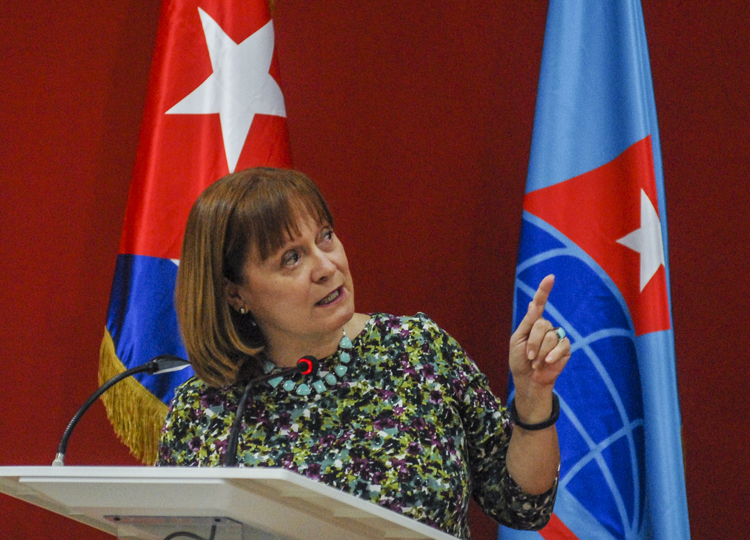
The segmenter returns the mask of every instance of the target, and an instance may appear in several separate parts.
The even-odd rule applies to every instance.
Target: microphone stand
[[[188,361],[173,355],[160,355],[142,365],[129,369],[124,372],[117,375],[109,380],[92,394],[88,399],[80,408],[73,417],[65,430],[62,438],[59,444],[57,453],[51,466],[64,466],[64,459],[69,439],[76,425],[83,415],[96,400],[105,392],[110,388],[122,380],[135,374],[144,372],[153,375],[181,370],[190,365]]]
[[[253,387],[272,379],[289,376],[298,373],[305,375],[313,375],[317,372],[319,365],[317,358],[310,356],[304,356],[298,360],[297,365],[282,371],[269,373],[251,380],[247,384],[238,405],[236,414],[230,432],[223,464],[224,467],[232,467],[237,466],[237,456],[239,433],[247,402],[250,394]]]

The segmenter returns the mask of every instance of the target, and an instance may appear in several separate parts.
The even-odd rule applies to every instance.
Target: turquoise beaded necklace
[[[338,358],[340,363],[333,367],[333,372],[328,372],[323,378],[319,378],[312,383],[312,388],[319,394],[325,392],[328,388],[336,385],[341,378],[342,380],[348,369],[348,365],[351,361],[351,351],[354,347],[351,341],[347,336],[344,328],[343,335],[338,346]],[[310,394],[312,390],[309,385],[304,382],[299,383],[299,385],[289,378],[285,380],[281,376],[269,380],[268,384],[275,388],[283,382],[282,388],[288,392],[293,392],[300,396],[305,396]]]

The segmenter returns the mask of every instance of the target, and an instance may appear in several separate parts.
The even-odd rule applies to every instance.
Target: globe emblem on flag
[[[558,279],[547,306],[546,317],[556,326],[564,326],[571,341],[572,353],[568,368],[561,375],[556,385],[561,405],[561,417],[557,424],[561,447],[561,472],[559,489],[568,491],[615,538],[637,537],[642,522],[645,487],[643,483],[644,451],[643,411],[634,332],[625,303],[614,284],[580,248],[533,216],[524,219],[515,295],[515,320],[520,322],[532,297],[536,286],[544,276],[553,273],[565,278]],[[583,298],[588,306],[595,305],[595,309],[581,309]]]

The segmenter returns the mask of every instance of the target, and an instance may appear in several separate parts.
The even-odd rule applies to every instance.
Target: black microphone
[[[69,439],[76,425],[83,415],[96,400],[106,391],[120,381],[135,374],[144,372],[153,375],[161,374],[180,370],[190,365],[188,361],[173,355],[160,355],[141,365],[127,370],[117,375],[109,380],[92,394],[72,418],[65,431],[59,444],[57,454],[51,466],[64,466],[64,458]]]
[[[291,376],[297,373],[307,376],[311,376],[317,373],[319,366],[319,362],[316,357],[308,355],[299,359],[296,366],[277,372],[269,373],[251,380],[246,386],[243,394],[238,404],[236,415],[230,431],[223,466],[228,467],[233,467],[237,465],[237,456],[239,432],[246,405],[248,399],[252,388],[260,384],[276,378],[283,378]]]

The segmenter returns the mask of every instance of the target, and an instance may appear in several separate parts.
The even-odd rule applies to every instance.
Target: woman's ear
[[[225,277],[224,280],[224,284],[226,300],[233,309],[238,312],[244,307],[245,303],[241,295],[239,286],[231,281]]]

